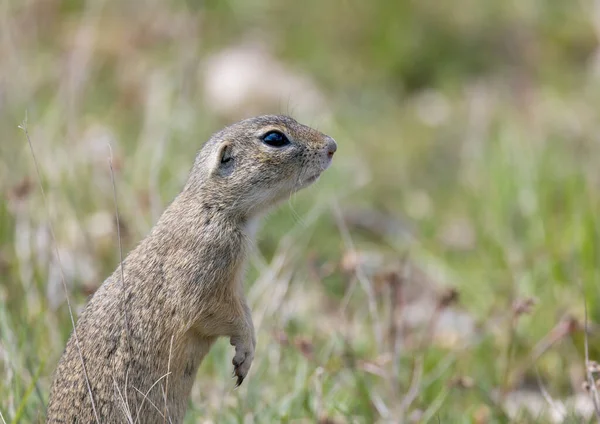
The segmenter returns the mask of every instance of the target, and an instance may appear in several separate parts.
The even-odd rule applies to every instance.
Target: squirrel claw
[[[242,383],[244,379],[244,377],[240,375],[239,377],[238,375],[237,381],[235,387],[236,388],[238,388]]]

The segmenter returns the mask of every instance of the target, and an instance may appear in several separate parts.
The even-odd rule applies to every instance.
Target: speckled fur
[[[271,206],[311,183],[329,165],[336,146],[332,139],[285,116],[268,115],[244,120],[217,132],[199,151],[185,187],[163,214],[150,233],[123,261],[124,285],[119,266],[94,294],[78,321],[76,330],[98,417],[101,423],[134,422],[147,423],[182,422],[198,366],[218,336],[227,336],[235,347],[234,368],[239,384],[247,374],[254,356],[255,336],[251,315],[242,290],[244,260],[252,242],[256,219]],[[49,423],[91,423],[96,422],[75,337],[71,335],[55,373],[46,414]],[[282,148],[274,148],[264,144],[259,137],[275,128],[288,136],[291,144]]]

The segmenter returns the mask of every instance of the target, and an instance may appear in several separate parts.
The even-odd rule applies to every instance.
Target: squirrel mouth
[[[310,184],[314,182],[320,177],[320,173],[318,173],[306,179],[305,182],[306,184]]]
[[[316,181],[317,181],[321,174],[322,173],[317,173],[315,174],[301,180],[302,181],[298,184],[297,189],[300,189],[308,186],[312,184]]]

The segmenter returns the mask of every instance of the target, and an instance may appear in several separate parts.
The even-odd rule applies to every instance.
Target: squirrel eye
[[[278,131],[271,131],[262,136],[262,141],[266,144],[273,147],[282,147],[290,143],[289,139],[285,135]]]

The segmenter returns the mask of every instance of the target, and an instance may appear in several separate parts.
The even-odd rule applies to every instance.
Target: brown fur
[[[86,370],[97,415],[101,423],[130,422],[151,423],[182,422],[197,369],[217,337],[226,336],[235,347],[234,370],[240,384],[249,371],[256,343],[251,315],[242,291],[243,263],[253,238],[256,219],[272,205],[313,182],[330,163],[336,145],[332,139],[285,116],[261,116],[236,123],[213,135],[198,154],[185,187],[163,214],[151,232],[123,261],[124,285],[120,266],[94,294],[81,316],[58,365],[51,390],[47,416],[49,423],[94,423],[96,419],[84,374]],[[259,138],[273,128],[287,135],[292,144],[281,148],[269,147]]]

